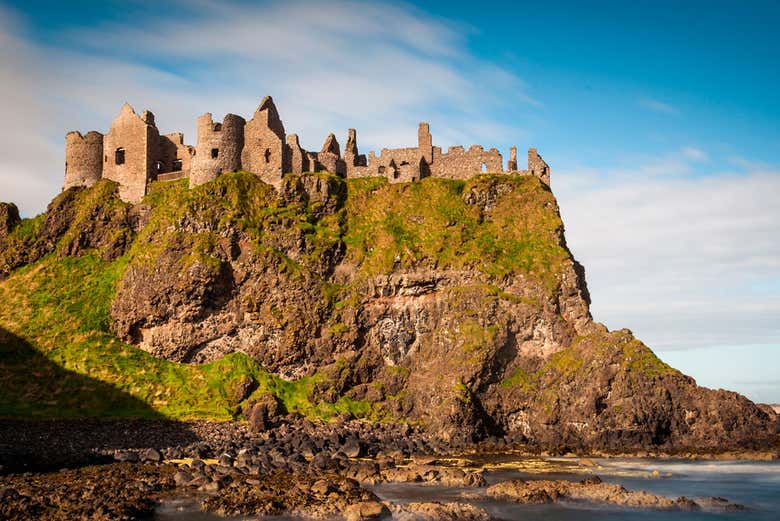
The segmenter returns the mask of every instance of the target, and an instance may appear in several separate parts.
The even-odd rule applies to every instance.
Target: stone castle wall
[[[103,143],[104,137],[100,132],[92,131],[83,136],[76,131],[67,133],[65,149],[66,156],[65,175],[63,190],[76,186],[88,187],[93,185],[102,177],[103,167]]]
[[[286,139],[286,145],[285,152],[288,158],[291,173],[299,174],[305,172],[313,170],[310,165],[310,161],[306,151],[301,146],[297,134],[289,134]]]
[[[246,122],[242,117],[232,114],[225,115],[222,123],[213,123],[212,114],[208,113],[198,118],[197,133],[197,143],[192,161],[189,178],[191,187],[213,180],[222,173],[236,171],[241,168],[241,158],[244,142],[244,130]]]
[[[329,134],[319,152],[310,152],[302,148],[296,134],[286,135],[283,124],[271,97],[266,95],[249,121],[235,114],[227,114],[221,123],[215,123],[210,112],[198,118],[196,147],[186,145],[182,133],[160,135],[151,112],[145,111],[139,116],[128,104],[124,105],[105,136],[93,131],[83,136],[76,131],[66,134],[66,169],[63,190],[75,186],[90,186],[103,177],[119,182],[119,196],[125,201],[138,202],[146,195],[150,182],[188,178],[191,187],[211,181],[223,173],[242,169],[252,172],[269,184],[279,188],[284,173],[300,173],[310,171],[325,171],[347,178],[383,176],[391,183],[417,181],[426,177],[466,179],[483,172],[496,173],[505,172],[521,175],[533,175],[550,185],[550,169],[534,148],[528,150],[528,170],[518,170],[516,147],[512,147],[505,171],[501,153],[494,147],[486,151],[481,145],[472,145],[467,150],[461,146],[451,146],[445,153],[440,146],[434,146],[429,124],[424,122],[418,126],[418,143],[416,147],[382,149],[378,156],[372,151],[367,156],[359,152],[356,130],[349,129],[343,153],[334,134]]]
[[[119,183],[119,195],[124,201],[139,202],[146,195],[148,182],[155,172],[155,164],[159,149],[159,134],[154,123],[153,115],[146,111],[140,117],[129,105],[125,104],[104,138],[104,150],[103,177]]]
[[[244,131],[244,144],[241,156],[241,164],[243,169],[254,173],[260,177],[263,181],[276,187],[280,186],[283,171],[289,172],[289,166],[285,164],[285,133],[284,128],[275,106],[270,96],[266,96],[255,112],[252,119],[247,122]]]
[[[174,133],[160,136],[158,148],[159,152],[155,168],[155,172],[158,179],[163,175],[173,174],[181,172],[190,172],[193,158],[195,153],[195,148],[184,144],[184,138],[182,133]]]
[[[442,153],[440,147],[433,147],[433,160],[430,166],[431,176],[459,179],[467,179],[478,173],[489,173],[503,172],[502,156],[495,147],[485,152],[481,145],[472,145],[467,151],[461,146],[451,146],[446,153]]]

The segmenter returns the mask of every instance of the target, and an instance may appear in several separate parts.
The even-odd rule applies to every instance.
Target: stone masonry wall
[[[67,133],[65,146],[66,162],[63,190],[76,186],[81,187],[88,187],[93,185],[102,177],[103,165],[103,135],[96,131],[92,131],[83,136],[77,131]]]
[[[531,174],[540,178],[545,184],[550,185],[550,168],[537,152],[535,148],[528,149],[528,169]]]
[[[286,144],[285,153],[287,157],[287,161],[290,165],[290,172],[293,173],[298,174],[312,170],[307,153],[301,146],[297,134],[291,134],[286,136]]]
[[[197,141],[190,174],[190,186],[196,186],[214,179],[223,172],[231,172],[241,169],[241,156],[244,145],[244,130],[246,122],[242,117],[232,114],[227,114],[224,118],[222,123],[214,123],[210,112],[199,117],[197,129]]]
[[[266,95],[249,121],[237,115],[227,114],[222,123],[214,123],[210,112],[198,118],[197,147],[185,145],[183,134],[177,133],[160,136],[151,112],[145,111],[139,117],[128,103],[124,105],[105,136],[93,131],[83,136],[76,131],[66,134],[66,167],[64,189],[73,186],[90,186],[103,176],[119,183],[119,195],[124,201],[138,202],[143,198],[151,181],[189,177],[191,187],[206,183],[223,173],[243,169],[254,173],[264,181],[278,188],[284,173],[300,173],[308,171],[325,171],[348,178],[383,176],[390,182],[413,182],[429,176],[458,179],[467,179],[482,172],[493,173],[504,172],[501,154],[494,147],[486,151],[479,145],[473,145],[467,150],[460,146],[451,146],[445,154],[440,147],[434,146],[429,124],[423,121],[418,128],[418,147],[382,149],[379,155],[372,152],[367,156],[358,152],[356,130],[349,129],[343,155],[334,134],[328,136],[320,152],[308,152],[302,148],[296,134],[286,135],[283,124],[271,97]],[[551,170],[534,148],[528,150],[528,170],[518,170],[516,147],[511,147],[506,171],[518,175],[535,175],[549,185]]]
[[[433,161],[430,166],[431,176],[458,179],[467,179],[481,172],[498,173],[503,172],[503,163],[501,154],[495,148],[485,151],[481,145],[472,145],[467,151],[461,146],[450,147],[446,153],[441,153],[441,147],[433,147]]]
[[[172,173],[183,172],[183,176],[189,175],[192,161],[195,151],[194,147],[190,146],[184,144],[184,138],[182,133],[172,133],[160,137],[156,170],[156,176],[159,180],[161,174],[168,174]]]
[[[152,113],[143,113],[147,116],[145,120],[137,115],[130,105],[126,104],[122,107],[119,115],[113,122],[109,131],[104,137],[103,158],[103,177],[119,183],[119,195],[123,200],[131,202],[139,202],[146,193],[147,185],[151,178],[158,149],[159,133],[154,125],[153,116],[149,117]]]
[[[243,169],[257,174],[263,181],[276,187],[280,187],[282,172],[290,170],[289,165],[284,165],[285,133],[284,128],[273,101],[270,96],[266,96],[254,114],[253,118],[247,122],[244,131],[244,145],[241,157],[241,164]]]
[[[321,150],[317,155],[317,160],[316,165],[323,170],[341,176],[346,176],[346,163],[341,159],[340,146],[335,136],[332,132],[326,139]]]

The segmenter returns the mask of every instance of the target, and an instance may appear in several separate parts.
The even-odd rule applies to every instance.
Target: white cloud
[[[691,146],[687,146],[682,148],[682,154],[688,159],[695,162],[706,162],[709,158],[706,152],[699,148]]]
[[[681,111],[676,107],[670,104],[651,98],[640,98],[637,103],[642,107],[649,110],[660,113],[670,115],[680,115]]]
[[[553,172],[553,183],[567,227],[567,238],[574,255],[585,265],[593,299],[592,314],[612,328],[629,327],[651,347],[663,350],[722,345],[780,344],[780,208],[775,199],[780,190],[780,171],[761,169],[716,172],[706,177],[686,175],[695,163],[702,161],[702,154],[681,151],[672,155],[678,162],[674,175],[655,176],[636,173],[655,170],[655,163],[623,169]]]

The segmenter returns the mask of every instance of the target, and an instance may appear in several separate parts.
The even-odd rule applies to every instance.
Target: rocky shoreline
[[[603,483],[591,473],[599,471],[587,458],[579,462],[589,476],[579,483],[554,481],[509,481],[486,487],[485,469],[478,461],[490,453],[523,455],[522,448],[509,446],[505,440],[493,439],[477,445],[459,446],[444,442],[412,426],[349,421],[326,424],[300,420],[260,432],[252,432],[246,423],[172,422],[148,421],[0,422],[0,519],[135,519],[151,516],[162,498],[197,497],[202,509],[222,516],[299,514],[311,517],[343,516],[347,519],[370,519],[391,516],[397,519],[490,519],[486,512],[467,503],[394,505],[380,501],[371,488],[378,483],[419,483],[479,491],[480,495],[515,502],[585,501],[639,508],[666,509],[737,509],[742,508],[719,498],[672,500]]]

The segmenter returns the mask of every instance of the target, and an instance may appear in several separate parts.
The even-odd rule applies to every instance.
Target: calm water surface
[[[487,509],[494,517],[507,520],[584,521],[594,520],[681,521],[707,520],[712,521],[742,520],[753,521],[780,521],[780,462],[698,462],[669,460],[607,459],[594,460],[600,468],[585,469],[568,459],[553,460],[554,465],[544,465],[543,473],[511,468],[512,458],[492,458],[488,463],[499,464],[485,475],[489,484],[511,479],[560,479],[579,480],[586,476],[583,471],[598,475],[607,482],[620,484],[632,490],[642,490],[674,498],[684,496],[691,498],[717,496],[745,505],[751,509],[746,512],[677,512],[647,511],[577,504],[533,505],[515,505],[486,498],[463,500],[461,493],[473,494],[475,489],[448,488],[415,484],[380,484],[373,489],[380,498],[398,503],[421,501],[467,501]],[[155,519],[159,521],[210,521],[222,518],[198,512],[196,504],[189,502],[163,504]],[[652,477],[653,470],[667,477]],[[276,517],[272,520],[297,519],[290,517]],[[256,517],[233,519],[262,519]]]

